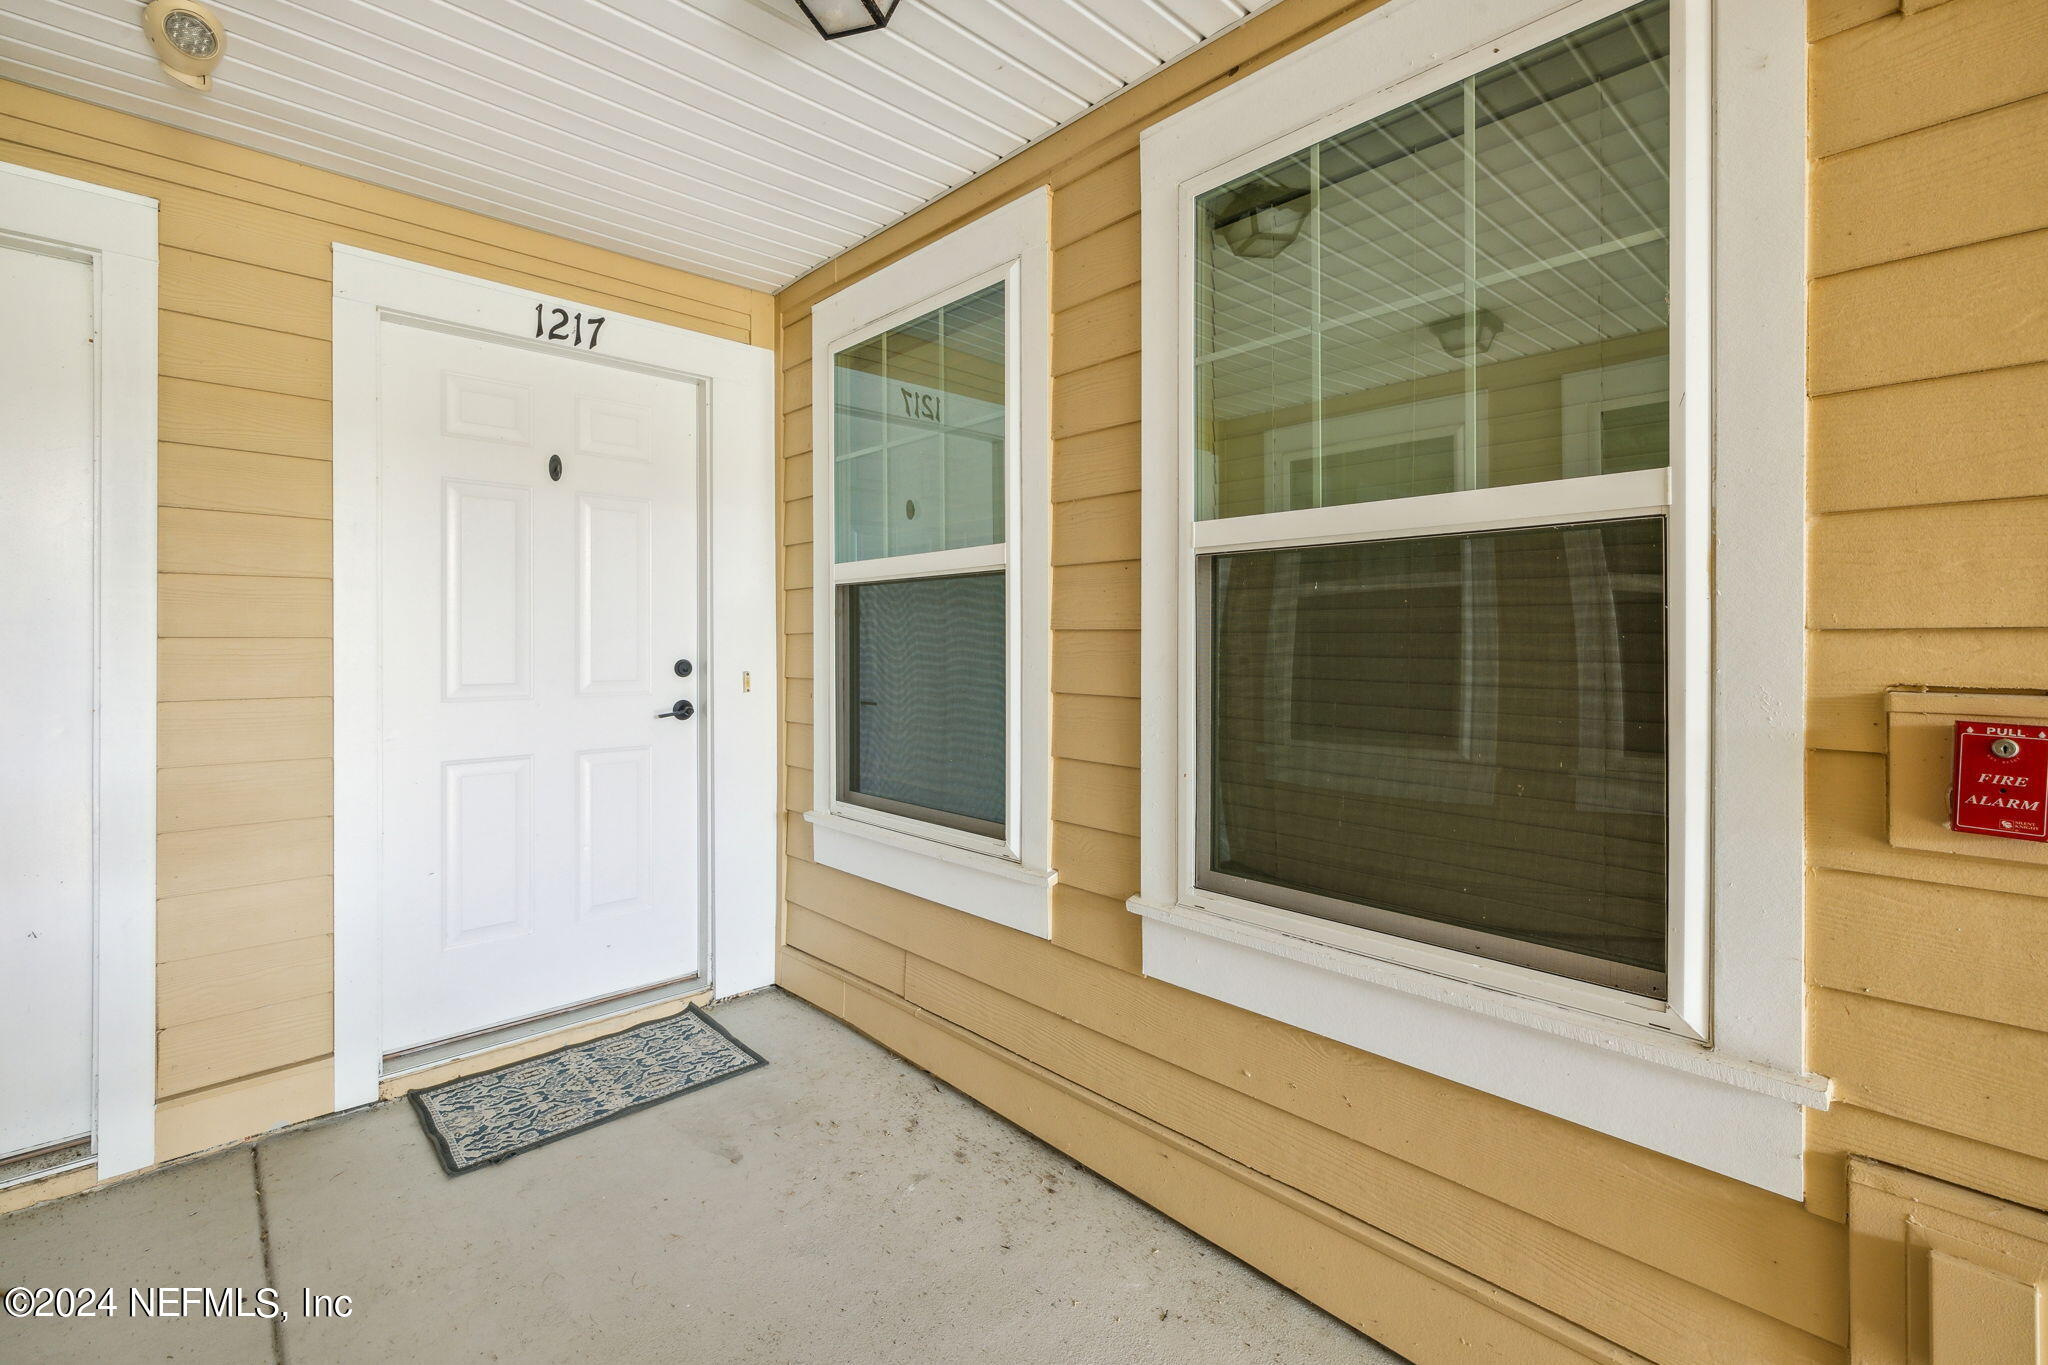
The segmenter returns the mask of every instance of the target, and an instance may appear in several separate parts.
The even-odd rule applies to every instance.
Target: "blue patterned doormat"
[[[767,1065],[767,1061],[741,1043],[694,1004],[684,1011],[622,1031],[411,1093],[416,1114],[449,1175],[465,1174],[688,1092]]]

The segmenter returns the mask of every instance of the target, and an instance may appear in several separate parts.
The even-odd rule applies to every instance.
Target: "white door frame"
[[[94,790],[94,1161],[101,1179],[151,1166],[155,1162],[157,642],[157,201],[14,165],[0,165],[0,243],[87,262],[93,271],[97,430],[95,435],[96,563]]]
[[[774,402],[774,359],[771,351],[338,244],[334,246],[334,434],[335,1108],[346,1109],[376,1100],[381,1070],[381,933],[377,883],[380,795],[377,440],[379,336],[384,322],[424,326],[540,350],[566,349],[566,343],[535,339],[536,304],[606,317],[596,355],[611,362],[707,383],[701,485],[704,647],[698,692],[707,726],[704,909],[710,929],[705,977],[723,997],[773,982],[778,784]]]

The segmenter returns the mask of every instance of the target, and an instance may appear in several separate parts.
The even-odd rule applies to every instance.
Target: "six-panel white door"
[[[381,780],[382,1047],[388,1054],[688,977],[700,971],[700,721],[656,717],[680,699],[700,699],[696,491],[700,436],[699,386],[585,358],[387,322],[381,330],[379,489]]]
[[[0,245],[0,297],[20,324],[0,329],[0,583],[6,586],[0,634],[0,762],[7,776],[0,783],[0,1159],[89,1139],[94,1126],[95,494],[94,268],[84,260]]]

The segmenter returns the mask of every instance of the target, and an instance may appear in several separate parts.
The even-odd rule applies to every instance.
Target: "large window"
[[[1145,332],[1141,894],[1147,974],[1776,1189],[1797,1189],[1799,1107],[1825,1095],[1802,1066],[1799,894],[1803,34],[1775,0],[1438,0],[1382,7],[1148,129],[1142,148]]]
[[[822,300],[814,310],[814,774],[814,845],[818,860],[1034,933],[1049,933],[1049,708],[1046,237],[1049,198],[1040,190]]]
[[[1671,41],[1669,0],[1646,0],[1209,189],[1197,199],[1194,356],[1198,519],[1260,518],[1257,549],[1199,556],[1203,680],[1200,887],[1659,999],[1667,993],[1666,596],[1670,420]],[[1530,486],[1549,484],[1545,526],[1527,526]],[[1445,507],[1468,529],[1445,531]]]

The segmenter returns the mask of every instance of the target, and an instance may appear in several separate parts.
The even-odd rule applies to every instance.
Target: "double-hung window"
[[[815,780],[813,845],[821,862],[1041,935],[1050,933],[1047,845],[1047,432],[1046,193],[1039,190],[820,302],[813,310]]]
[[[1800,1053],[1798,819],[1799,271],[1749,252],[1799,253],[1799,86],[1776,71],[1716,80],[1715,44],[1730,36],[1797,69],[1804,41],[1761,0],[1452,0],[1390,5],[1149,131],[1144,146],[1146,259],[1145,848],[1146,971],[1762,1183],[1796,1184],[1798,1105],[1818,1100]],[[1734,1095],[1718,1132],[1672,1121],[1701,1085]],[[1792,564],[1796,581],[1771,585],[1730,550]],[[1737,704],[1785,706],[1760,744]],[[1301,91],[1330,91],[1347,102],[1311,119]],[[1729,447],[1729,421],[1758,425],[1761,444]],[[1714,104],[1753,93],[1760,106],[1723,116]],[[1750,1141],[1766,1104],[1776,1147]],[[1720,282],[1733,261],[1769,276]]]

